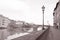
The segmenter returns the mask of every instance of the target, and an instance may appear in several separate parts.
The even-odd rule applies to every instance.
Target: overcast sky
[[[45,22],[44,22],[46,25],[48,20],[51,26],[53,23],[53,11],[55,6],[58,1],[59,0],[0,0],[0,14],[5,15],[3,16],[10,18],[8,19],[19,20],[26,21],[26,22],[38,24],[42,24],[42,9],[41,8],[44,4],[45,8],[45,14],[44,12],[45,15],[45,19],[44,17],[45,21],[44,19]]]

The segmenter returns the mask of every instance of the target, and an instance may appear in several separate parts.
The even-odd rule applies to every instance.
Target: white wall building
[[[10,22],[10,20],[8,18],[1,15],[0,16],[0,27],[7,27]]]

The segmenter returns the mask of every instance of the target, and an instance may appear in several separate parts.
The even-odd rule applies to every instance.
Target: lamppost
[[[44,27],[44,12],[45,8],[43,4],[42,8],[43,16],[43,25],[42,30],[46,29]]]

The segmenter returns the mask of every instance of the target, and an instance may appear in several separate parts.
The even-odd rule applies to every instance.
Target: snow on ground
[[[17,33],[13,35],[8,36],[7,39],[4,40],[9,40],[19,37],[26,35],[28,35],[30,31],[31,33],[33,30],[33,28],[31,28],[28,32],[24,33]],[[37,30],[38,31],[42,30],[42,27],[38,27]],[[43,27],[46,28],[48,27]]]
[[[42,30],[42,27],[38,27],[37,30],[38,31]],[[44,27],[46,29],[49,27]]]
[[[38,31],[42,30],[42,27],[38,27],[37,30]]]
[[[17,32],[16,34],[8,36],[7,39],[4,40],[9,40],[22,36],[29,34],[30,33],[20,33],[18,34]]]

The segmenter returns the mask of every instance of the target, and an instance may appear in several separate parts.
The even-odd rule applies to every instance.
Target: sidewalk
[[[60,40],[60,30],[58,29],[56,29],[52,27],[50,29],[50,33],[52,37],[49,38],[52,40]]]
[[[60,30],[58,29],[56,29],[52,27],[50,27],[49,34],[48,32],[47,39],[45,40],[60,40]]]
[[[41,37],[43,38],[40,39],[40,36],[38,40],[55,40],[60,40],[60,30],[58,29],[56,29],[52,27],[51,26],[49,30],[46,31],[48,32],[44,32],[46,33]]]

